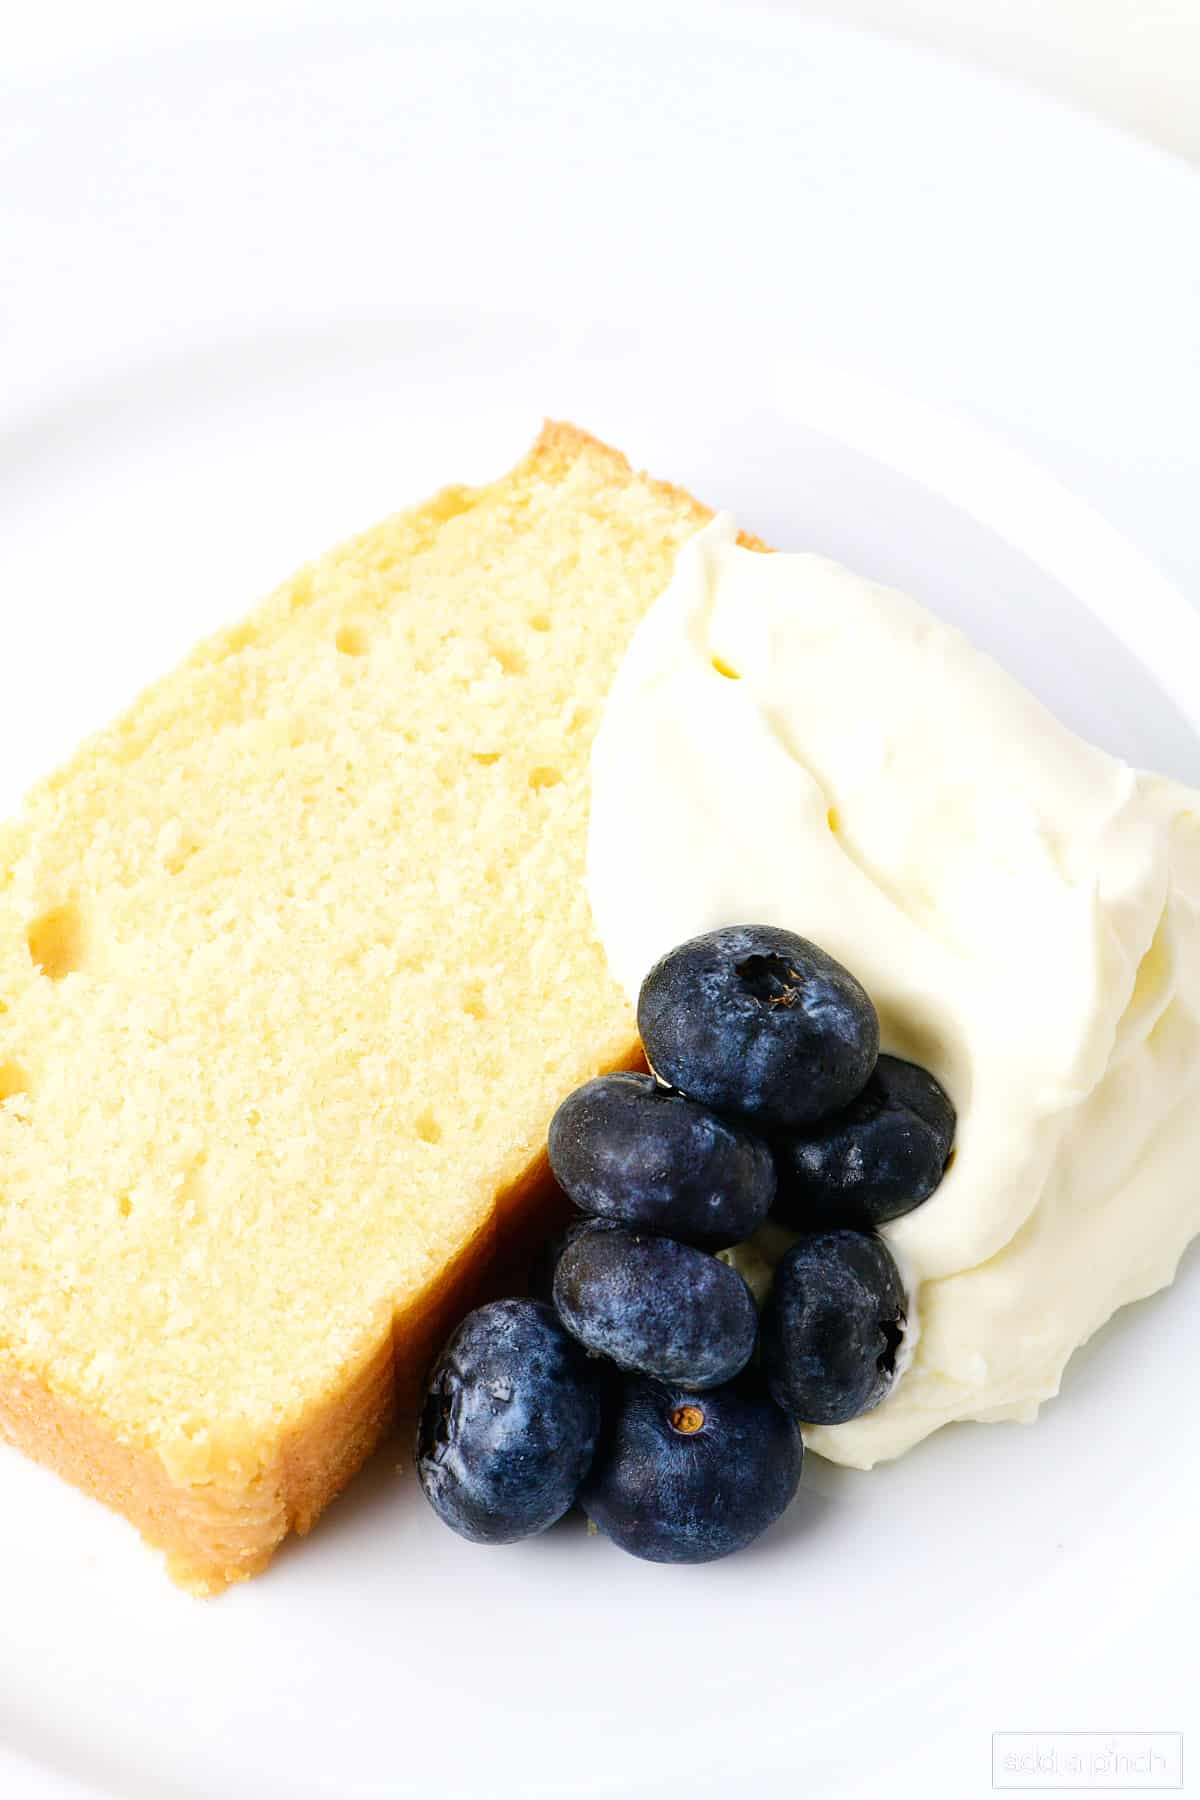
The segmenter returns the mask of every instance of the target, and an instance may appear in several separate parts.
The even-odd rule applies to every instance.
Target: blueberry
[[[585,1217],[577,1217],[568,1223],[564,1229],[547,1238],[536,1251],[529,1268],[527,1284],[530,1296],[553,1306],[553,1280],[559,1259],[566,1246],[593,1222]]]
[[[623,1369],[639,1371],[695,1389],[713,1387],[731,1379],[747,1364],[756,1344],[758,1317],[752,1293],[741,1274],[702,1250],[662,1237],[598,1223],[574,1236],[559,1258],[553,1281],[553,1302],[565,1327],[590,1350],[608,1358]]]
[[[805,1234],[786,1252],[777,1267],[762,1317],[763,1367],[772,1396],[795,1418],[809,1424],[835,1425],[849,1421],[880,1403],[893,1383],[897,1355],[906,1323],[907,1299],[895,1261],[881,1238],[847,1228]]]
[[[875,1065],[879,1044],[878,1018],[869,997],[854,977],[824,951],[794,933],[764,925],[727,927],[696,937],[666,955],[648,974],[639,997],[638,1024],[648,1060],[660,1079],[702,1104],[743,1119],[765,1133],[797,1130],[847,1105],[864,1086]]]
[[[596,1369],[546,1305],[529,1299],[506,1299],[487,1304],[466,1317],[447,1343],[426,1384],[416,1447],[417,1471],[424,1493],[443,1521],[470,1541],[492,1544],[513,1542],[547,1529],[571,1507],[592,1459],[600,1423],[600,1392]]]
[[[780,1516],[794,1496],[802,1473],[803,1447],[798,1426],[774,1402],[757,1379],[746,1377],[700,1395],[644,1377],[629,1377],[614,1386],[596,1456],[579,1498],[590,1519],[619,1547],[651,1562],[696,1563],[714,1560],[747,1546]]]
[[[567,1098],[556,1112],[549,1129],[549,1158],[557,1182],[583,1211],[717,1250],[748,1238],[765,1220],[774,1196],[776,1178],[771,1155],[762,1142],[644,1074],[616,1073],[592,1080]]]
[[[837,1223],[867,1229],[902,1216],[930,1196],[940,1184],[953,1143],[956,1121],[954,1106],[935,1078],[919,1066],[883,1054],[864,1090],[845,1108],[801,1134],[779,1141],[776,1152],[780,1174],[775,1216],[802,1230]]]

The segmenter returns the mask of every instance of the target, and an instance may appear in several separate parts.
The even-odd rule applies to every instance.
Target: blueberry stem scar
[[[674,1429],[684,1435],[691,1435],[701,1430],[705,1422],[705,1416],[700,1406],[693,1404],[685,1404],[675,1409],[671,1414],[670,1423]]]
[[[791,1006],[798,998],[802,979],[800,972],[779,956],[754,954],[737,965],[736,973],[753,997],[774,1006]]]

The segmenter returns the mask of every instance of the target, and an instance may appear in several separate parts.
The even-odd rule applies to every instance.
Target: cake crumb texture
[[[634,1054],[634,1023],[592,933],[583,878],[590,746],[608,687],[635,623],[667,581],[678,546],[710,516],[690,496],[632,473],[622,456],[568,426],[550,425],[515,472],[484,490],[453,489],[364,533],[303,570],[242,623],[212,638],[31,794],[22,817],[0,830],[0,1428],[13,1442],[130,1517],[188,1586],[208,1592],[262,1568],[289,1529],[305,1531],[378,1441],[496,1242],[545,1192],[545,1128],[557,1102],[578,1083]]]

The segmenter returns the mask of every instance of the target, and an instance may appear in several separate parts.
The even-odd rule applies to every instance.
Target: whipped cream
[[[868,988],[880,1013],[883,1049],[929,1067],[959,1112],[955,1156],[936,1195],[884,1231],[911,1285],[920,1324],[910,1364],[882,1405],[855,1422],[805,1431],[813,1449],[858,1468],[901,1453],[949,1420],[1031,1419],[1058,1387],[1068,1356],[1120,1306],[1167,1284],[1200,1222],[1200,792],[1132,769],[1073,735],[1009,675],[912,600],[812,555],[762,554],[739,549],[732,520],[720,515],[682,548],[671,583],[639,627],[614,683],[594,748],[588,878],[593,915],[613,971],[632,1000],[652,962],[683,939],[724,924],[753,921],[796,929],[842,960]]]

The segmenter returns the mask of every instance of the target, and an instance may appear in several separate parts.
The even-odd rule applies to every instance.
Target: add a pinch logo
[[[994,1789],[1036,1791],[1077,1789],[1095,1792],[1180,1790],[1183,1786],[1183,1739],[1181,1733],[1021,1733],[1004,1732],[992,1734],[992,1785]]]

